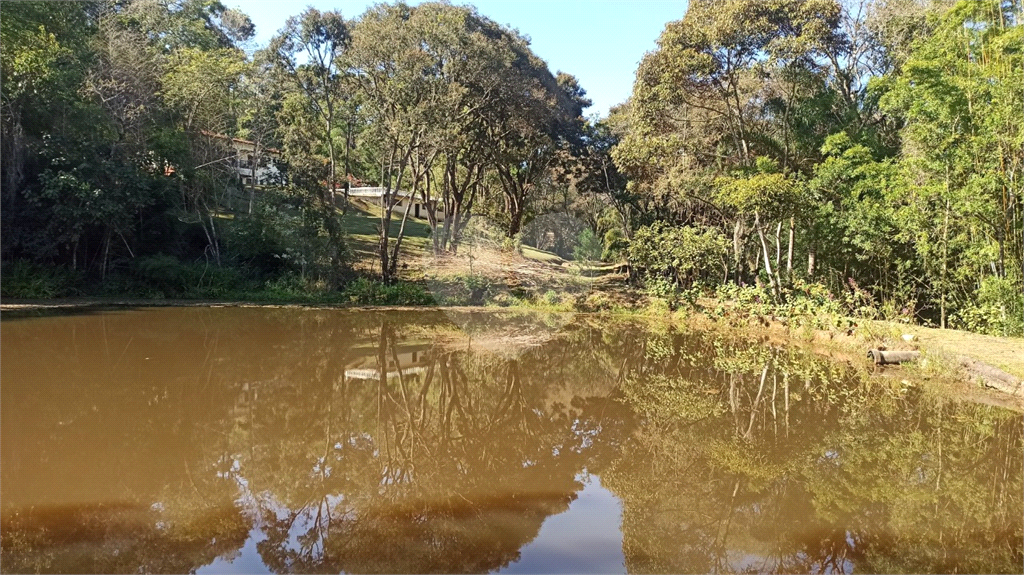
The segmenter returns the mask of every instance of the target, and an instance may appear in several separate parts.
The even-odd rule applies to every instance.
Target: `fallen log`
[[[920,352],[916,351],[890,351],[886,350],[870,349],[867,353],[867,357],[873,360],[876,365],[897,364],[919,360]]]
[[[965,369],[972,380],[983,385],[1011,395],[1018,396],[1024,395],[1024,382],[1000,369],[964,356],[959,356],[960,366]]]

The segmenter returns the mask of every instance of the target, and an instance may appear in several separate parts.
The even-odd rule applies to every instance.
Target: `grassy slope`
[[[375,260],[378,240],[378,229],[381,211],[378,205],[358,199],[352,199],[350,212],[344,217],[344,224],[353,254],[360,260],[367,262]],[[415,257],[427,253],[430,248],[431,231],[427,221],[410,216],[406,222],[402,257],[411,256]],[[559,266],[566,261],[554,253],[523,245],[521,252],[522,258],[531,261]],[[402,214],[393,214],[390,229],[392,239],[396,236],[401,226]]]
[[[1024,379],[1024,339],[991,336],[963,331],[912,326],[904,328],[918,338],[922,347],[940,350],[949,355],[964,355],[1000,369],[1019,378]]]

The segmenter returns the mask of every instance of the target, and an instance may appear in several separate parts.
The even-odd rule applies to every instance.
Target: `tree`
[[[420,9],[401,4],[375,6],[362,15],[354,30],[348,62],[354,73],[354,85],[362,97],[361,113],[366,117],[368,125],[367,135],[378,151],[383,191],[381,195],[378,250],[382,281],[391,282],[395,275],[409,209],[405,210],[393,247],[390,242],[392,214],[401,197],[403,182],[410,174],[415,159],[419,161],[412,178],[410,194],[414,196],[429,162],[417,157],[434,122],[444,87],[432,67],[434,63],[425,47],[429,44],[424,34],[429,23]]]
[[[933,34],[917,43],[897,76],[883,84],[883,108],[906,119],[902,132],[904,164],[911,183],[906,192],[905,227],[912,236],[932,290],[931,303],[939,307],[939,325],[946,328],[951,310],[971,308],[980,278],[990,274],[1021,286],[1024,245],[1024,200],[1020,193],[1020,182],[1024,180],[1024,129],[1021,118],[1024,96],[1013,86],[1019,82],[1022,66],[1022,29],[1016,4],[997,2],[961,2],[937,19]],[[1019,309],[1020,305],[1011,300],[1001,305]]]
[[[508,206],[516,228],[521,224],[526,186],[544,169],[554,150],[543,131],[548,111],[537,92],[546,86],[549,97],[561,93],[554,79],[527,50],[524,40],[467,9],[440,4],[425,4],[414,7],[401,4],[375,7],[362,16],[354,30],[350,61],[361,96],[361,112],[367,124],[366,137],[379,153],[383,189],[378,251],[384,281],[394,278],[409,210],[405,211],[392,246],[391,214],[405,192],[424,201],[436,240],[435,250],[455,249],[484,176],[485,163],[501,174],[509,198]],[[510,165],[525,149],[518,145],[531,138],[541,138],[542,158],[528,159],[525,171]],[[440,229],[433,210],[440,198],[446,216]],[[527,74],[547,74],[548,84],[535,83]],[[534,115],[522,114],[528,107]]]
[[[768,161],[760,161],[758,172],[747,177],[724,179],[719,182],[721,203],[735,210],[739,218],[748,218],[753,215],[753,226],[758,235],[765,272],[773,293],[777,299],[781,297],[781,280],[779,270],[781,251],[779,236],[783,218],[792,215],[792,211],[800,202],[800,187],[793,179],[775,171],[778,166]],[[777,220],[778,225],[776,237],[775,264],[774,270],[764,230],[764,223]]]
[[[315,139],[292,136],[292,154],[307,154],[317,147],[326,145],[328,165],[326,184],[319,176],[315,167],[307,162],[296,162],[293,171],[293,187],[304,189],[311,197],[312,205],[306,207],[317,214],[333,247],[329,248],[332,266],[337,269],[343,265],[341,254],[343,239],[336,212],[335,196],[338,180],[335,132],[344,116],[343,108],[349,97],[345,88],[346,72],[342,59],[351,41],[349,26],[339,11],[322,12],[309,7],[300,15],[289,18],[285,26],[272,40],[267,51],[288,82],[298,90],[292,113],[308,114],[316,119],[315,126]],[[346,182],[342,210],[348,210],[348,185]],[[307,164],[306,174],[300,174],[302,164]],[[292,128],[293,136],[299,135]]]
[[[278,143],[278,115],[281,109],[283,94],[279,80],[273,74],[273,64],[264,51],[255,57],[242,77],[241,88],[242,111],[238,119],[238,132],[241,137],[251,140],[254,144],[253,157],[251,168],[248,213],[252,215],[254,205],[257,182],[257,169],[267,161],[265,155],[268,148]]]
[[[341,59],[348,47],[350,40],[349,26],[339,11],[321,12],[313,8],[309,8],[300,15],[289,18],[285,26],[271,42],[268,51],[283,70],[286,76],[306,98],[307,103],[321,123],[321,138],[327,147],[330,166],[327,187],[320,192],[323,203],[332,205],[338,180],[334,130],[338,127],[343,104],[349,97],[344,88],[345,74]],[[348,201],[346,186],[344,202]]]

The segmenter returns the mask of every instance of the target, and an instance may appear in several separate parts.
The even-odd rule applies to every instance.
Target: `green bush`
[[[629,243],[623,234],[622,230],[618,226],[608,230],[603,237],[603,249],[600,260],[609,262],[621,260],[628,252]]]
[[[4,262],[0,268],[0,293],[3,297],[32,299],[62,297],[79,294],[77,287],[81,281],[81,274],[63,267],[46,266],[30,262],[20,260],[12,262]]]
[[[342,296],[345,301],[360,305],[432,305],[434,301],[430,293],[419,285],[406,282],[399,282],[390,285],[365,278],[359,278],[345,285],[342,291]]]
[[[182,262],[175,257],[164,253],[136,258],[133,263],[137,285],[123,287],[128,293],[122,295],[136,294],[148,297],[177,297],[191,299],[221,298],[257,288],[257,284],[251,280],[244,269],[228,266],[217,266],[208,261]]]
[[[614,303],[606,294],[599,292],[591,292],[584,298],[579,299],[576,303],[576,308],[581,311],[588,312],[597,312],[610,310],[614,308]]]
[[[253,268],[265,277],[279,274],[286,271],[296,272],[303,278],[311,277],[334,286],[338,286],[349,272],[346,266],[351,257],[344,234],[332,236],[326,227],[323,213],[311,208],[295,209],[290,203],[292,195],[268,189],[256,203],[252,214],[240,217],[233,222],[227,235],[227,250],[231,257]]]
[[[548,290],[543,294],[542,299],[542,303],[549,305],[558,305],[562,302],[561,297],[558,293],[553,290]]]
[[[590,228],[585,228],[578,236],[577,244],[573,250],[573,259],[576,261],[591,261],[598,260],[602,254],[602,242]]]
[[[687,288],[698,282],[711,284],[720,280],[725,264],[728,247],[727,239],[716,229],[701,229],[688,226],[676,227],[659,222],[638,229],[629,247],[629,261],[641,274],[647,282],[656,282],[658,278],[681,288]]]
[[[1000,336],[1024,336],[1024,298],[1019,283],[1010,278],[989,277],[982,279],[977,295],[977,300],[966,305],[951,317],[951,322],[954,326],[965,330]]]

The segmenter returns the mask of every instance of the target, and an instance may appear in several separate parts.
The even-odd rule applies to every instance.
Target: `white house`
[[[258,147],[256,143],[252,141],[204,131],[204,135],[227,146],[230,157],[229,164],[238,174],[242,184],[248,186],[252,184],[254,175],[256,185],[263,185],[277,182],[283,179],[283,175],[279,167],[282,158],[281,151],[275,148],[267,147]]]
[[[432,348],[432,344],[427,341],[411,341],[397,344],[394,350],[397,361],[390,353],[386,355],[385,378],[390,379],[408,376],[418,380],[420,376],[426,373],[429,364],[426,352]],[[347,379],[354,380],[368,381],[379,380],[381,372],[378,358],[379,348],[374,345],[356,346],[349,351],[356,356],[347,363],[344,374]]]
[[[427,219],[427,207],[420,198],[407,191],[399,190],[397,193],[398,201],[395,206],[394,213],[401,215],[405,214],[407,210],[410,210],[410,215],[416,218]],[[385,187],[354,187],[349,190],[349,198],[367,198],[375,200],[377,205],[385,191]],[[434,212],[436,217],[439,221],[444,219],[443,205],[436,205],[440,202],[434,202],[436,206]]]

